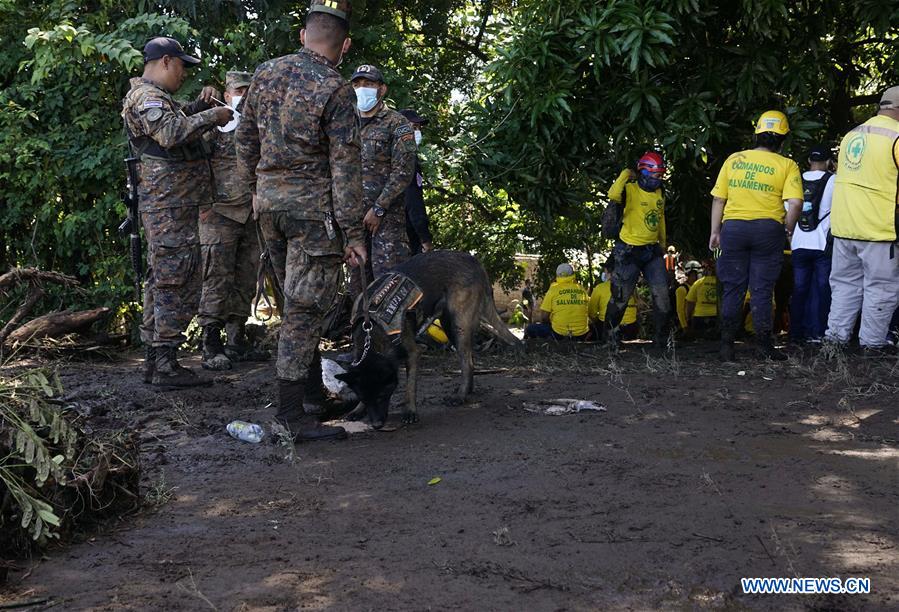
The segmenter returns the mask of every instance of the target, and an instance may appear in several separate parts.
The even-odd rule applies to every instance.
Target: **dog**
[[[449,251],[433,251],[418,255],[371,283],[366,290],[372,302],[371,310],[375,310],[378,300],[384,305],[378,313],[402,303],[399,313],[389,312],[387,318],[393,316],[392,323],[386,325],[373,314],[367,348],[363,295],[356,298],[353,317],[354,362],[346,373],[338,374],[337,378],[345,382],[361,401],[349,418],[358,417],[365,411],[374,429],[382,428],[388,416],[390,400],[398,384],[399,365],[405,364],[407,377],[405,398],[406,406],[402,416],[402,423],[410,424],[418,422],[416,402],[417,375],[420,350],[415,337],[437,317],[459,356],[461,368],[461,383],[456,393],[446,401],[453,405],[461,405],[473,390],[473,368],[472,347],[474,337],[479,328],[484,328],[500,341],[517,350],[523,350],[523,345],[498,317],[487,273],[477,259],[468,253]]]

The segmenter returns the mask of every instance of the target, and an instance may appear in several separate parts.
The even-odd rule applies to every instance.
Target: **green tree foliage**
[[[465,154],[458,184],[476,185],[486,193],[505,192],[520,208],[526,233],[552,269],[568,249],[595,250],[596,206],[619,171],[650,146],[662,149],[672,169],[667,187],[670,237],[700,255],[707,238],[709,189],[725,156],[750,144],[753,120],[765,109],[780,108],[788,113],[794,130],[784,152],[801,161],[811,138],[833,143],[853,122],[869,116],[878,91],[899,81],[899,2],[825,0],[820,2],[669,0],[613,0],[601,3],[584,0],[526,0],[519,3],[495,59],[484,69],[457,145]]]
[[[669,232],[675,242],[698,250],[706,239],[708,188],[723,158],[750,142],[752,118],[770,106],[787,110],[795,131],[787,150],[799,158],[811,137],[834,141],[849,125],[870,113],[875,93],[898,80],[899,0],[817,1],[612,0],[601,3],[583,0],[364,0],[354,3],[353,48],[340,69],[347,75],[358,62],[378,63],[391,84],[389,96],[396,107],[414,106],[432,119],[423,151],[429,203],[440,247],[474,250],[494,275],[511,285],[521,273],[510,257],[520,250],[542,254],[549,270],[575,250],[587,254],[603,250],[596,225],[606,189],[620,169],[649,145],[662,148],[671,164]],[[252,69],[266,59],[296,50],[305,5],[303,1],[263,0],[224,3],[217,0],[94,0],[90,2],[0,0],[0,270],[22,263],[74,274],[89,288],[92,302],[115,306],[131,299],[124,241],[114,231],[125,210],[120,202],[124,179],[120,102],[131,78],[141,71],[141,45],[152,36],[173,35],[205,60],[179,95],[192,98],[204,83],[221,83],[227,69]]]

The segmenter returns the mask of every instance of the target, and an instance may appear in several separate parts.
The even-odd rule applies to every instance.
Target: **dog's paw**
[[[417,412],[407,411],[402,413],[402,424],[415,424],[419,422],[419,418]]]
[[[444,404],[448,406],[462,406],[465,400],[456,395],[452,395],[444,397]]]

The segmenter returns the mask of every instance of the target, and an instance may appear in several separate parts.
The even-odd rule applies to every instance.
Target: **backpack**
[[[623,225],[623,214],[626,203],[626,185],[622,192],[622,201],[620,204],[610,200],[602,214],[601,221],[601,233],[602,237],[608,240],[617,240]]]
[[[819,215],[821,203],[826,186],[833,174],[829,172],[825,171],[821,178],[813,180],[802,179],[804,194],[803,210],[800,215],[798,222],[799,230],[806,232],[811,232],[815,230],[822,219],[830,215],[829,211],[823,218],[819,219]],[[806,204],[811,204],[810,209],[806,210]]]

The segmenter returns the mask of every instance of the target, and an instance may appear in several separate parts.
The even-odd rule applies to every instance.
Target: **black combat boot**
[[[788,359],[787,355],[775,347],[771,333],[763,331],[759,331],[757,334],[757,348],[759,353],[762,358],[769,359],[776,361],[785,361]]]
[[[155,347],[148,345],[145,348],[145,359],[143,367],[143,382],[146,384],[152,384],[153,378],[155,371],[155,365],[157,352]]]
[[[268,361],[271,357],[270,351],[259,349],[250,342],[246,334],[246,327],[243,321],[230,320],[225,324],[226,342],[224,349],[224,353],[232,362],[241,361]]]
[[[206,386],[212,384],[211,380],[199,376],[191,370],[180,365],[177,359],[177,347],[156,347],[155,371],[151,382],[155,386],[171,388],[184,388],[200,386]]]
[[[276,421],[287,429],[294,441],[308,441],[346,438],[347,434],[344,428],[324,425],[318,422],[315,416],[306,412],[304,401],[306,383],[305,379],[294,381],[278,379],[279,407],[275,417]]]
[[[722,324],[719,357],[722,362],[735,362],[735,353],[734,344],[739,324],[739,320],[733,320],[723,319]]]
[[[232,362],[225,353],[225,349],[221,340],[221,327],[217,325],[213,324],[203,327],[202,336],[202,360],[201,364],[203,369],[220,371],[224,370],[228,370],[232,368]]]

